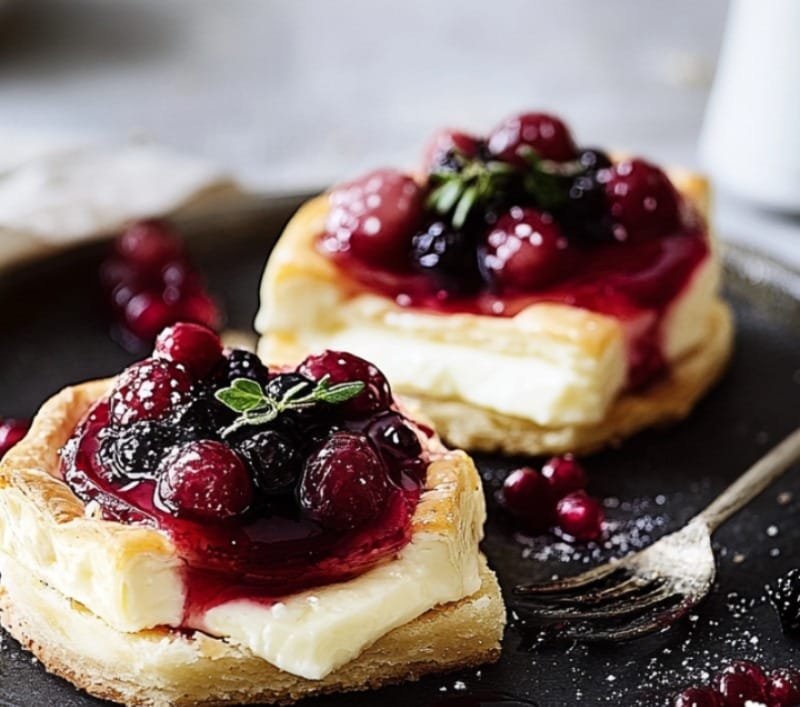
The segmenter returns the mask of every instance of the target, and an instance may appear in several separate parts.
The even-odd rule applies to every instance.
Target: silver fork
[[[711,543],[711,533],[763,491],[795,461],[800,459],[800,427],[751,467],[704,510],[691,519],[682,529],[664,537],[645,549],[575,576],[548,583],[516,586],[513,593],[523,600],[519,610],[526,622],[539,621],[551,638],[592,642],[627,640],[640,637],[654,631],[666,629],[700,602],[709,591],[716,573],[716,565]]]

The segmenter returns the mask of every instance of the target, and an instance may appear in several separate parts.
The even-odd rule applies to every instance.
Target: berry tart
[[[327,347],[357,351],[382,368],[398,392],[416,398],[446,440],[459,447],[530,454],[591,451],[648,426],[684,417],[723,370],[733,343],[730,311],[718,296],[720,263],[708,225],[709,195],[706,180],[683,171],[665,171],[641,158],[613,157],[599,149],[578,148],[563,121],[543,113],[528,113],[507,118],[484,139],[451,130],[437,135],[427,149],[420,172],[413,175],[390,169],[378,170],[306,203],[288,224],[266,266],[256,327],[262,335],[259,352],[264,360],[299,361],[307,351]]]
[[[374,687],[437,671],[481,664],[497,658],[506,615],[497,583],[478,548],[485,515],[480,479],[468,455],[444,448],[430,428],[409,418],[397,404],[381,371],[350,353],[328,351],[307,357],[298,367],[268,370],[253,353],[222,349],[216,334],[196,324],[178,324],[160,333],[152,356],[127,368],[116,379],[88,382],[62,391],[43,405],[28,433],[0,463],[0,615],[3,626],[51,670],[92,694],[131,705],[207,705],[291,702],[309,695]]]

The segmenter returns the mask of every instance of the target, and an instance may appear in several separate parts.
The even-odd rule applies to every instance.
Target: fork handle
[[[703,521],[712,532],[762,492],[790,466],[800,458],[800,428],[798,428],[754,464],[705,509],[698,514],[695,519]]]

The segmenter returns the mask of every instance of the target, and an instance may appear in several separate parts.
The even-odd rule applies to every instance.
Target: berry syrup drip
[[[157,340],[155,356],[124,371],[109,398],[98,401],[81,422],[62,453],[62,476],[81,500],[97,502],[105,519],[155,528],[169,535],[185,565],[186,600],[184,626],[198,625],[207,609],[230,600],[246,598],[269,603],[286,594],[352,578],[397,553],[410,539],[411,519],[418,501],[427,466],[416,429],[391,406],[391,392],[377,368],[350,354],[333,351],[310,357],[294,372],[270,373],[254,355],[242,351],[222,352],[214,333],[197,325],[178,324],[164,331]],[[192,376],[191,386],[186,388],[182,376]]]
[[[615,164],[600,150],[577,148],[566,126],[554,116],[532,113],[509,118],[483,139],[449,131],[437,135],[426,152],[423,168],[428,179],[422,184],[394,170],[380,170],[333,190],[325,232],[318,241],[319,250],[334,259],[349,276],[354,291],[376,291],[403,306],[444,313],[464,313],[510,317],[536,302],[562,303],[610,315],[628,324],[630,385],[642,384],[664,369],[661,323],[665,314],[709,253],[706,227],[659,168],[638,158]]]

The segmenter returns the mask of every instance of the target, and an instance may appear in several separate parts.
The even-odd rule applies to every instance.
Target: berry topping
[[[556,499],[560,499],[572,492],[582,490],[586,487],[588,481],[586,473],[581,464],[576,460],[572,454],[566,454],[559,457],[554,457],[547,461],[540,474],[548,481]]]
[[[158,498],[165,508],[177,516],[201,522],[221,522],[240,516],[249,508],[253,495],[253,487],[245,465],[229,446],[216,441],[202,440],[188,443],[175,449],[162,461],[157,489]]]
[[[266,430],[257,433],[238,444],[235,450],[251,470],[255,486],[260,491],[268,495],[286,491],[299,477],[301,469],[301,461],[297,452],[291,441],[285,436],[275,430]]]
[[[421,458],[422,448],[418,434],[401,414],[391,411],[382,414],[374,419],[367,428],[366,433],[386,464],[395,483],[399,486],[417,488],[424,483],[428,464]]]
[[[724,699],[725,707],[744,707],[748,701],[765,703],[766,697],[767,679],[760,667],[748,661],[737,661],[726,668],[716,676],[715,685],[717,690]]]
[[[377,454],[365,436],[352,432],[341,431],[333,434],[318,451],[308,458],[299,489],[300,504],[310,516],[326,527],[342,531],[357,527],[375,516],[380,510],[388,494],[388,483],[385,471]]]
[[[608,155],[603,151],[595,148],[581,148],[577,155],[577,160],[584,169],[591,171],[611,167],[612,162]]]
[[[455,153],[467,158],[477,157],[483,146],[483,142],[474,136],[462,132],[449,130],[442,130],[434,135],[425,148],[422,167],[426,174],[434,171],[453,170],[458,168],[458,164],[453,158]]]
[[[219,337],[209,328],[194,323],[178,323],[163,330],[156,339],[154,353],[156,357],[182,364],[196,377],[204,377],[218,363],[222,355],[222,347]]]
[[[341,404],[342,410],[351,415],[364,416],[388,409],[393,401],[389,384],[382,372],[371,363],[353,354],[339,351],[327,350],[321,353],[309,356],[298,366],[297,372],[319,382],[326,375],[332,384],[359,381],[364,383],[364,390],[354,397]]]
[[[411,177],[394,170],[385,169],[372,172],[358,180],[339,187],[329,194],[331,207],[327,218],[326,231],[329,237],[324,243],[325,247],[333,252],[349,251],[353,256],[364,262],[375,266],[401,269],[407,258],[412,236],[421,220],[423,209],[423,191]]]
[[[24,437],[29,428],[30,424],[27,420],[15,419],[4,419],[0,418],[0,459],[15,445]]]
[[[795,707],[800,704],[800,674],[797,670],[783,669],[779,669],[772,672],[768,678],[767,691],[770,707]]]
[[[492,285],[500,291],[527,292],[542,288],[562,278],[570,264],[570,250],[566,239],[550,214],[525,207],[512,207],[509,212],[501,217],[486,238],[483,262],[485,271]]]
[[[559,500],[555,510],[559,526],[564,532],[578,540],[583,541],[595,540],[601,537],[604,518],[603,506],[597,500],[587,495],[582,489],[571,493]]]
[[[560,162],[573,159],[576,153],[575,144],[566,125],[557,117],[543,113],[525,113],[507,118],[489,134],[488,149],[497,158],[510,163],[523,166],[525,162],[525,148],[530,148],[541,158]]]
[[[705,687],[692,687],[685,690],[674,698],[673,707],[726,707],[721,695],[711,687],[703,686]]]
[[[114,424],[125,425],[141,420],[152,420],[164,418],[172,411],[187,399],[193,382],[187,370],[180,364],[158,359],[146,359],[127,368],[119,377],[112,392],[110,400],[110,412],[111,420]]]
[[[800,569],[791,569],[786,575],[777,580],[774,586],[767,586],[766,591],[768,598],[778,614],[783,631],[788,635],[796,637],[800,636]]]
[[[257,355],[251,352],[239,349],[235,349],[230,351],[218,365],[214,372],[214,378],[224,382],[231,382],[238,378],[244,378],[252,380],[262,385],[266,385],[269,379],[269,371]]]
[[[523,528],[530,532],[539,532],[545,529],[553,522],[553,504],[554,500],[550,486],[544,477],[535,470],[529,467],[523,467],[510,473],[504,482],[501,499],[503,505],[520,523]]]
[[[175,425],[147,420],[143,420],[121,428],[117,434],[108,435],[103,439],[99,453],[102,466],[110,472],[108,481],[117,480],[124,483],[130,480],[154,478],[162,459],[173,446],[180,441],[183,430],[177,429]]]
[[[434,221],[413,237],[412,244],[411,259],[416,269],[431,276],[436,284],[456,294],[465,293],[478,289],[481,283],[474,240],[462,230],[456,230],[442,221]]]
[[[122,258],[140,268],[151,270],[157,270],[172,260],[183,258],[185,254],[182,242],[175,232],[170,229],[168,225],[155,219],[133,223],[125,230],[116,243],[116,250]]]
[[[667,235],[681,229],[680,197],[664,171],[640,158],[614,164],[609,170],[602,170],[598,177],[604,183],[611,216],[614,222],[614,236],[618,241],[639,240]]]

